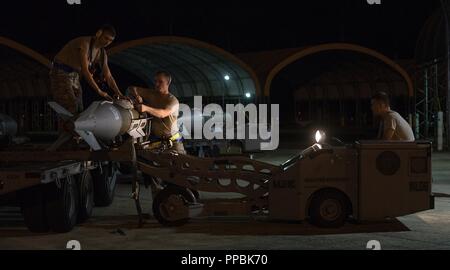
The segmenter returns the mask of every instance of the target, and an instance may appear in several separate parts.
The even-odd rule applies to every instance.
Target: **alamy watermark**
[[[268,118],[269,109],[267,104],[259,104],[258,106],[254,104],[242,105],[244,104],[227,104],[225,109],[218,104],[209,104],[203,107],[202,96],[194,96],[194,109],[185,104],[179,104],[179,110],[180,114],[179,125],[182,130],[182,134],[185,139],[228,140],[252,140],[260,143],[260,150],[268,151],[277,149],[279,144],[279,104],[274,104],[270,105],[270,122]]]
[[[81,5],[81,0],[66,0],[67,2],[67,4],[72,5]]]
[[[370,240],[366,245],[366,249],[371,250],[382,250],[380,241],[376,240]]]
[[[67,242],[66,247],[67,250],[81,250],[81,243],[77,240],[71,240]]]
[[[375,5],[373,4],[380,5],[381,5],[381,0],[366,0],[369,5]]]

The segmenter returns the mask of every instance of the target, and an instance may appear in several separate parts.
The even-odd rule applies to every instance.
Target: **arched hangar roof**
[[[1,98],[4,99],[25,97],[48,96],[48,74],[51,64],[51,63],[46,57],[27,47],[21,44],[4,37],[0,37],[0,57],[2,60],[0,63],[0,84]]]
[[[264,95],[269,96],[270,94],[272,81],[283,69],[291,64],[300,60],[305,57],[323,52],[336,51],[346,51],[358,53],[378,59],[397,72],[404,80],[407,86],[406,89],[407,90],[406,95],[412,97],[414,93],[414,88],[412,79],[406,70],[394,61],[381,53],[369,48],[354,44],[344,43],[329,43],[325,44],[295,48],[245,54],[240,55],[240,58],[254,68],[261,83]],[[264,58],[264,62],[260,60]]]
[[[110,63],[117,65],[136,75],[146,83],[148,87],[153,87],[153,74],[158,70],[164,70],[172,73],[173,79],[171,91],[179,97],[188,97],[197,95],[208,96],[243,96],[247,93],[258,96],[261,91],[258,80],[252,69],[240,59],[220,48],[204,42],[184,37],[163,36],[145,38],[126,42],[109,49],[109,55]]]

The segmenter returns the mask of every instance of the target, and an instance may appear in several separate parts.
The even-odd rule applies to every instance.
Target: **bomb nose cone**
[[[101,102],[95,102],[89,106],[87,110],[80,114],[78,118],[74,122],[76,130],[85,131],[91,131],[97,138],[104,140],[112,140],[116,137],[123,134],[126,129],[130,124],[131,118],[128,111],[119,106],[115,106],[114,102],[105,101]]]

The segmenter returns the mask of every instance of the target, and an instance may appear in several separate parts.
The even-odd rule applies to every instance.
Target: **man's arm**
[[[150,89],[139,87],[133,86],[129,87],[130,94],[134,96],[136,100],[139,104],[136,105],[136,109],[141,113],[145,112],[150,114],[158,118],[164,118],[178,111],[179,107],[179,103],[176,99],[172,99],[171,101],[165,108],[161,109],[156,108],[143,104],[144,100],[149,100],[152,98],[150,94]]]
[[[128,95],[134,97],[137,102],[137,103],[142,104],[144,99],[149,100],[150,98],[150,94],[149,94],[151,90],[150,89],[134,86],[129,86],[128,89]]]
[[[395,130],[391,128],[390,128],[386,130],[385,131],[383,136],[383,140],[392,140],[392,138],[395,132]]]
[[[82,70],[81,71],[85,79],[86,79],[88,83],[93,89],[95,91],[101,96],[106,99],[111,100],[113,99],[105,92],[101,90],[93,78],[92,74],[90,73],[89,68],[88,52],[89,50],[86,44],[82,46],[81,45],[80,52],[81,62],[81,66]]]
[[[384,125],[383,140],[392,140],[394,134],[397,126],[397,124],[394,118],[389,115],[387,115],[384,120]]]
[[[141,104],[143,105],[138,105],[137,110],[141,112],[145,112],[150,114],[158,118],[165,118],[178,111],[179,107],[179,103],[174,99],[173,101],[168,104],[165,108],[161,109],[155,108],[147,105]]]
[[[114,91],[117,96],[122,97],[123,95],[119,89],[111,73],[108,64],[108,60],[107,55],[108,54],[104,53],[104,57],[103,72],[104,77],[109,87]]]
[[[178,110],[178,105],[176,105],[162,109],[157,109],[146,105],[142,105],[142,108],[143,112],[146,112],[158,118],[163,118],[167,117],[172,114],[177,110]]]

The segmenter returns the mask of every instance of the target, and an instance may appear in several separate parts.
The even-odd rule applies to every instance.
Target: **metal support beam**
[[[447,135],[445,139],[446,141],[447,146],[450,146],[450,136],[448,136],[448,130],[450,127],[450,119],[449,115],[450,101],[450,83],[448,83],[450,79],[450,56],[449,58],[450,52],[450,1],[448,0],[441,0],[441,4],[444,12],[444,16],[446,33],[445,35],[446,41],[446,53],[445,53],[447,60],[447,80],[446,103],[446,108],[442,111],[444,111],[444,118],[446,118],[445,125],[446,125],[445,130],[447,131]]]
[[[419,66],[416,72],[415,95],[415,123],[414,128],[417,139],[425,139],[435,141],[437,141],[438,132],[437,127],[438,112],[445,110],[442,106],[448,98],[448,90],[446,86],[447,76],[447,63],[445,59],[436,59],[432,61]],[[448,141],[448,127],[443,128],[444,145],[449,146]],[[445,120],[447,121],[449,117],[444,115]]]

